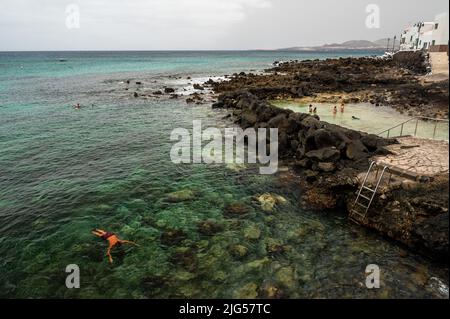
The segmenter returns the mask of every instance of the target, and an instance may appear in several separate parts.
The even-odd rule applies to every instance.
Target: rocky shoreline
[[[427,71],[423,56],[416,54],[390,60],[362,58],[356,59],[351,58],[331,60],[278,63],[276,67],[261,75],[237,73],[227,81],[215,82],[210,80],[203,86],[210,86],[219,96],[213,107],[228,109],[234,121],[243,128],[279,128],[279,156],[291,167],[289,182],[296,184],[303,194],[300,205],[323,213],[338,211],[348,213],[353,204],[360,181],[357,176],[367,171],[370,157],[390,152],[384,147],[398,142],[394,139],[387,139],[320,121],[319,117],[278,108],[267,102],[275,99],[298,98],[321,99],[325,94],[338,96],[340,101],[353,103],[369,101],[375,104],[389,105],[413,115],[448,116],[448,81],[441,83],[425,84],[418,78]],[[361,224],[407,246],[412,250],[440,262],[448,262],[448,175],[443,175],[425,184],[398,182],[384,188],[374,202],[369,215]]]
[[[400,112],[413,116],[420,116],[448,118],[448,81],[428,83],[423,80],[428,68],[428,62],[422,52],[403,52],[395,55],[393,59],[369,58],[346,58],[322,60],[293,61],[281,63],[275,62],[275,66],[262,74],[242,73],[233,75],[226,81],[215,82],[211,80],[204,84],[211,86],[214,92],[221,94],[238,90],[246,90],[259,98],[267,100],[286,99],[298,99],[307,103],[316,103],[320,102],[335,103],[339,102],[350,103],[366,102],[378,106],[391,106]]]

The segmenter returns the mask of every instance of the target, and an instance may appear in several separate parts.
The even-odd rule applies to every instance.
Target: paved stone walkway
[[[394,154],[385,156],[378,156],[373,159],[380,165],[388,165],[396,173],[412,179],[416,179],[423,176],[430,177],[440,174],[449,173],[449,143],[445,141],[418,138],[414,137],[402,137],[397,139],[401,144],[392,145],[385,147]]]

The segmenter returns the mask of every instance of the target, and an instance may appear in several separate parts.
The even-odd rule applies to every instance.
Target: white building
[[[400,50],[428,50],[431,52],[448,52],[449,36],[449,18],[448,13],[443,13],[436,16],[434,22],[418,22],[406,28],[402,33],[400,40]]]
[[[448,52],[449,36],[449,18],[448,13],[443,13],[436,16],[434,26],[432,33],[430,52]]]
[[[433,31],[435,24],[434,22],[418,22],[413,25],[406,28],[403,32],[401,36],[400,43],[400,50],[418,50],[427,49],[431,46],[432,38]]]
[[[403,32],[401,36],[400,43],[400,50],[412,50],[414,46],[415,40],[417,36],[418,32],[416,25],[414,25],[406,28]]]

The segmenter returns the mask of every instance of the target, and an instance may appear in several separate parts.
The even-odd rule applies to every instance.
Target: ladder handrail
[[[428,117],[417,116],[409,119],[401,123],[383,131],[377,134],[381,136],[383,134],[388,133],[387,136],[389,139],[390,135],[390,131],[397,128],[402,127],[401,131],[400,136],[403,136],[403,129],[404,125],[410,122],[415,121],[416,121],[415,133],[413,134],[416,135],[417,133],[417,127],[420,119],[421,120],[434,121],[436,122],[433,135],[433,139],[435,137],[437,124],[440,122],[444,122],[449,123],[449,120],[447,119],[434,118]]]
[[[392,177],[392,172],[390,168],[386,165],[384,166],[382,171],[379,177],[378,178],[378,173],[380,169],[381,166],[376,163],[375,161],[371,161],[371,162],[364,179],[362,183],[355,201],[353,207],[353,211],[358,203],[361,206],[365,208],[365,210],[364,214],[358,214],[364,218],[368,212],[371,205],[374,199],[381,184],[384,175],[386,171],[389,171],[390,175],[388,184],[390,184]],[[377,183],[374,189],[367,188],[366,183],[368,178],[374,167],[378,167],[377,172],[377,174],[375,178],[378,179]],[[367,206],[365,206],[358,202],[359,199],[364,196],[361,194],[364,188],[366,188],[372,192],[372,197],[371,195],[370,200]]]
[[[372,169],[376,164],[376,162],[375,161],[371,161],[371,163],[366,174],[364,179],[362,183],[356,199],[355,201],[355,205],[356,204],[358,200],[361,195],[363,188],[364,184],[365,185],[369,175]]]

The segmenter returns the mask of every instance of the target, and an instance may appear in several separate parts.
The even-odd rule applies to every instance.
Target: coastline
[[[315,171],[319,163],[297,161],[288,155],[280,162],[279,174],[263,177],[251,166],[173,166],[166,160],[171,144],[166,138],[174,127],[190,127],[193,118],[202,120],[206,126],[232,127],[239,117],[227,115],[232,109],[211,109],[219,95],[212,91],[212,83],[223,79],[222,74],[232,74],[235,70],[210,72],[208,67],[196,73],[189,69],[179,73],[168,68],[156,75],[142,72],[115,73],[105,76],[82,76],[38,80],[43,86],[34,85],[41,94],[28,95],[23,86],[14,86],[22,92],[19,102],[28,97],[39,101],[34,112],[20,103],[15,110],[8,102],[2,110],[10,119],[5,127],[17,129],[52,145],[31,163],[37,143],[14,135],[8,140],[10,150],[4,158],[6,200],[0,203],[15,222],[5,221],[2,255],[10,260],[2,270],[3,296],[34,297],[39,296],[84,298],[125,296],[129,298],[248,297],[271,298],[338,298],[348,296],[363,298],[411,297],[436,298],[446,297],[435,287],[436,279],[445,282],[448,277],[446,269],[399,244],[347,221],[345,202],[354,188],[348,176],[357,172],[361,163],[338,159],[335,172]],[[57,285],[57,281],[41,281],[42,274],[50,277],[60,272],[60,263],[66,260],[80,263],[88,272],[85,279],[90,282],[100,277],[104,279],[98,285],[67,293]],[[141,244],[142,249],[114,252],[114,266],[124,271],[112,274],[111,267],[103,257],[103,247],[89,236],[91,227],[101,227]],[[386,288],[376,292],[358,288],[363,276],[362,268],[375,259],[384,268]],[[52,128],[65,128],[56,134],[46,133],[33,124],[46,120]],[[65,104],[69,97],[85,106],[78,111]],[[32,184],[36,173],[51,177],[46,183]],[[11,158],[15,145],[23,146],[19,158]],[[244,69],[263,75],[270,72],[251,71],[243,58]],[[19,124],[14,112],[28,120]],[[49,92],[43,88],[50,83],[54,89]],[[33,265],[35,273],[27,271],[27,265]],[[16,200],[16,194],[31,194]],[[18,256],[16,251],[34,252]],[[39,195],[40,202],[32,201],[34,195]],[[257,103],[265,103],[264,99],[254,98]],[[306,170],[298,164],[312,165]],[[83,180],[73,180],[73,176],[81,176]],[[39,246],[34,235],[39,234]],[[21,164],[19,176],[16,168]]]
[[[274,62],[275,67],[260,75],[240,73],[223,82],[209,81],[203,84],[218,95],[218,100],[212,107],[228,109],[234,121],[244,128],[275,127],[279,128],[281,157],[288,163],[292,176],[286,179],[291,180],[305,193],[300,204],[309,209],[324,212],[340,211],[350,214],[361,180],[361,175],[367,171],[370,157],[391,152],[385,146],[398,143],[397,139],[386,139],[323,122],[317,117],[278,108],[265,101],[272,100],[296,100],[305,103],[350,103],[369,102],[375,106],[386,105],[411,116],[448,117],[448,79],[430,84],[419,80],[426,72],[426,58],[421,53],[407,54],[387,61],[375,58],[349,58],[319,61]],[[422,254],[439,262],[448,262],[448,178],[448,174],[439,174],[425,184],[398,182],[381,189],[379,199],[375,200],[371,214],[359,224],[405,245],[415,252]],[[427,197],[430,192],[436,196]],[[406,88],[409,94],[404,94]]]

